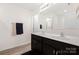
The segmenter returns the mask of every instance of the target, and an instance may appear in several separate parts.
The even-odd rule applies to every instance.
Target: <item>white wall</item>
[[[32,18],[33,22],[33,32],[38,32],[39,28],[39,15],[35,14],[37,15],[33,16],[33,20]]]
[[[20,7],[13,4],[0,4],[0,51],[11,48],[25,44],[28,44],[26,43],[30,42],[31,38],[31,15],[30,11],[26,10],[27,9],[20,8]],[[23,23],[23,26],[24,34],[20,35],[12,35],[12,31],[13,31],[12,27],[12,23],[16,23],[17,22]]]

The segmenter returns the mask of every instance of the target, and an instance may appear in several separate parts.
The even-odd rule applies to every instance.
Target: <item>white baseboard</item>
[[[0,55],[20,55],[31,50],[31,42],[27,44],[26,44],[13,48],[2,51],[0,51]]]

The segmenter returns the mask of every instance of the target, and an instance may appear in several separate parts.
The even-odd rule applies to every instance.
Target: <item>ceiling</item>
[[[33,11],[31,12],[36,11],[40,8],[41,4],[42,3],[16,3],[15,5],[19,6],[28,10]]]
[[[73,3],[74,4],[62,3],[57,3],[55,4],[51,3],[51,6],[49,8],[42,12],[41,13],[45,15],[48,14],[58,14],[56,15],[60,14],[59,15],[64,13],[64,10],[68,10],[70,13],[71,9],[74,13],[73,7],[74,8],[78,5],[79,7],[79,4]],[[36,13],[39,12],[40,12],[40,7],[44,4],[42,3],[5,3],[2,5],[14,5],[28,10],[35,13],[36,11]],[[1,2],[0,4],[1,6]]]
[[[39,9],[41,5],[41,3],[0,3],[0,6],[5,6],[3,7],[8,6],[13,6],[11,5],[16,6],[17,6],[21,8],[23,8],[32,12],[39,10]]]
[[[60,14],[60,16],[66,13],[71,13],[69,12],[75,13],[77,8],[79,5],[79,4],[75,3],[69,3],[71,4],[65,3],[59,3],[55,4],[53,6],[53,4],[47,9],[43,12],[41,13],[43,17],[44,14],[44,16],[47,15],[51,14],[58,15],[59,16]]]

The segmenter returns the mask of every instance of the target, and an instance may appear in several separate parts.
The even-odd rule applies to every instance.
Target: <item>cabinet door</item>
[[[79,47],[77,46],[71,45],[73,44],[62,43],[63,50],[62,48],[63,54],[70,55],[75,55],[79,54]]]
[[[37,41],[36,40],[32,40],[32,51],[33,51],[41,53],[41,43],[40,43]]]
[[[42,54],[42,43],[41,39],[43,39],[41,37],[36,35],[32,35],[31,44],[31,48],[33,52],[36,52],[40,54],[41,52]]]
[[[78,47],[71,44],[66,43],[62,42],[56,42],[60,45],[54,45],[57,47],[56,50],[56,54],[61,55],[74,55],[79,54],[79,48]],[[58,46],[59,46],[59,47],[58,48]]]
[[[55,55],[56,53],[56,49],[55,48],[50,46],[51,45],[45,44],[43,44],[43,54],[48,55]]]

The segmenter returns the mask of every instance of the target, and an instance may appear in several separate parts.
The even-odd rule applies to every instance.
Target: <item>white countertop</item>
[[[38,32],[36,33],[31,33],[33,34],[44,37],[54,40],[67,43],[72,44],[78,46],[79,46],[79,37],[67,36],[67,35],[63,37],[62,37],[59,35],[55,34],[45,33]]]

